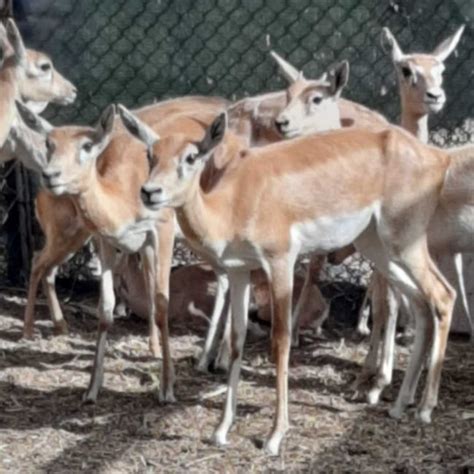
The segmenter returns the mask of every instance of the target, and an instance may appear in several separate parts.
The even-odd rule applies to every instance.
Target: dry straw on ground
[[[301,348],[292,351],[290,378],[290,413],[292,426],[278,458],[268,459],[259,446],[271,427],[274,399],[274,369],[268,358],[268,341],[249,341],[246,347],[245,365],[239,392],[238,419],[230,435],[230,447],[219,450],[207,442],[222,409],[222,390],[216,390],[226,381],[222,375],[200,375],[193,368],[193,357],[202,341],[203,328],[172,327],[172,347],[177,369],[177,404],[160,407],[155,398],[159,361],[152,360],[147,351],[146,327],[143,322],[129,319],[119,320],[113,328],[107,353],[105,385],[96,406],[81,406],[81,396],[87,383],[93,355],[96,321],[90,316],[67,311],[72,334],[53,338],[45,308],[39,309],[41,338],[31,342],[19,341],[24,300],[4,292],[0,300],[0,472],[140,472],[249,472],[274,471],[297,472],[470,472],[474,465],[474,345],[457,339],[450,342],[440,395],[440,403],[431,426],[421,426],[413,420],[413,411],[399,423],[387,417],[387,400],[374,409],[354,398],[350,386],[358,372],[368,345],[351,340],[351,332],[332,323],[322,338],[304,335]],[[408,350],[399,346],[395,387],[387,391],[386,398],[392,399],[401,379],[400,367],[406,363]]]

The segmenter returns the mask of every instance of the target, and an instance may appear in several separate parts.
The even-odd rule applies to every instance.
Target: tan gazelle
[[[382,42],[390,44],[392,58],[397,69],[401,97],[402,121],[405,125],[416,123],[416,127],[409,130],[423,140],[428,138],[428,112],[438,112],[445,101],[445,94],[442,88],[442,75],[437,73],[443,69],[442,63],[455,48],[465,27],[460,27],[456,33],[441,43],[432,54],[403,54],[395,39],[388,29],[383,29]],[[373,276],[373,330],[371,336],[370,346],[358,384],[371,380],[367,396],[369,403],[374,404],[378,402],[383,389],[391,383],[393,369],[395,332],[400,301],[380,275]],[[428,235],[430,251],[437,258],[444,257],[443,266],[454,277],[452,282],[460,298],[461,307],[473,333],[473,317],[470,313],[464,281],[461,251],[472,252],[469,243],[471,238],[468,215],[473,211],[464,199],[460,205],[454,207],[450,225],[446,212],[441,208],[437,211],[430,226]],[[420,105],[422,98],[437,87],[441,100]],[[368,333],[367,322],[368,313],[358,321],[359,332]],[[459,174],[455,179],[450,174],[451,188],[458,186],[463,189]],[[466,221],[465,233],[460,229]],[[447,226],[446,230],[441,229],[441,223]]]
[[[288,90],[242,99],[228,108],[229,128],[244,139],[248,146],[259,146],[279,141],[293,136],[310,134],[341,127],[339,108],[340,94],[348,82],[349,66],[346,60],[332,67],[317,80],[309,80],[273,51],[272,56],[277,62],[289,84]],[[221,315],[217,308],[224,309],[224,299],[229,285],[221,274],[217,284],[216,309],[213,313],[205,343],[198,364],[198,369],[206,372],[213,354],[217,352],[217,330]],[[309,269],[305,284],[295,312],[294,326],[296,329],[303,310],[315,306],[323,308],[316,325],[320,326],[329,313],[329,306],[314,283]],[[216,365],[221,368],[227,368],[230,345],[228,336],[223,342]],[[294,118],[299,118],[298,123],[292,122],[289,128],[280,124],[283,112]],[[309,295],[318,297],[316,304],[307,305]],[[321,266],[320,258],[309,266]],[[254,281],[262,281],[262,276],[255,275]],[[224,333],[229,336],[230,331]]]
[[[291,300],[294,264],[298,254],[309,251],[326,253],[354,242],[358,250],[371,259],[379,270],[411,300],[416,311],[418,327],[416,343],[392,416],[400,417],[417,385],[419,372],[432,341],[428,377],[419,410],[420,419],[427,422],[436,403],[441,370],[455,293],[437,269],[427,251],[426,229],[437,205],[451,157],[441,150],[426,146],[396,126],[380,132],[357,129],[322,133],[252,149],[245,147],[245,141],[226,131],[226,117],[223,113],[207,130],[201,141],[189,141],[182,133],[159,140],[155,136],[145,142],[153,149],[153,155],[159,158],[142,190],[143,203],[155,213],[169,207],[175,208],[179,223],[189,242],[216,267],[227,272],[230,277],[232,317],[232,351],[227,396],[221,421],[212,438],[219,445],[227,444],[227,435],[235,417],[237,389],[246,330],[249,289],[249,271],[264,267],[270,282],[273,305],[272,346],[277,368],[277,399],[275,423],[266,444],[267,453],[278,454],[281,441],[288,427],[288,366],[291,332]],[[435,317],[437,329],[434,341],[425,329]]]

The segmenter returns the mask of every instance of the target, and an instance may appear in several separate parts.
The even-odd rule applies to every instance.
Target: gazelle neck
[[[2,147],[7,139],[10,129],[13,124],[16,114],[15,100],[18,96],[18,88],[16,84],[16,79],[15,70],[8,68],[0,72],[0,147]]]
[[[138,216],[140,208],[138,199],[132,199],[130,195],[123,193],[121,188],[114,186],[114,184],[99,174],[98,169],[94,167],[87,181],[87,185],[80,191],[76,198],[79,206],[88,225],[92,231],[96,231],[100,229],[101,233],[112,235],[128,224],[134,223]]]
[[[182,206],[176,209],[178,221],[184,233],[190,240],[205,245],[206,240],[212,240],[219,236],[226,235],[232,226],[228,224],[226,217],[231,218],[232,211],[228,207],[234,198],[234,188],[232,184],[232,171],[241,159],[245,159],[242,154],[246,152],[242,145],[242,139],[228,132],[223,142],[206,164],[204,169],[194,180],[187,193]]]
[[[411,133],[424,143],[428,143],[429,139],[428,120],[428,114],[416,114],[410,110],[410,106],[407,102],[402,95],[401,102],[401,126],[405,129]]]

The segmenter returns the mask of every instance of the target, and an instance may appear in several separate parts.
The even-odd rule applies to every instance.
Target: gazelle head
[[[443,80],[444,62],[456,47],[464,30],[464,25],[451,36],[440,43],[431,54],[423,54],[419,53],[407,54],[403,53],[396,39],[388,28],[382,28],[382,46],[387,49],[395,66],[397,73],[402,103],[411,114],[420,116],[439,112],[443,107],[446,101],[446,95],[442,85]]]
[[[20,93],[24,102],[27,102],[31,109],[39,114],[46,106],[49,102],[61,105],[69,105],[75,101],[77,94],[77,90],[74,85],[59,73],[55,68],[50,58],[45,54],[28,48],[25,72],[20,83]]]
[[[37,115],[24,105],[17,102],[18,110],[25,124],[33,130],[44,137],[46,149],[46,156],[42,166],[41,173],[44,186],[56,195],[81,193],[89,187],[90,179],[96,175],[96,163],[99,156],[109,143],[111,139],[114,125],[115,108],[112,104],[104,110],[95,128],[75,126],[55,127],[45,120]]]
[[[283,75],[289,83],[287,91],[287,103],[284,109],[280,111],[275,121],[275,127],[283,137],[288,138],[333,129],[341,128],[339,108],[337,103],[342,91],[347,83],[349,75],[349,65],[347,61],[339,63],[330,69],[317,80],[307,80],[302,73],[276,53],[270,53],[277,63]]]
[[[185,134],[176,134],[161,138],[141,121],[124,107],[119,105],[118,109],[124,124],[131,134],[142,141],[147,146],[151,172],[149,178],[141,190],[141,200],[147,208],[153,211],[159,210],[163,207],[181,207],[186,201],[188,194],[195,184],[199,182],[198,178],[206,163],[215,147],[219,145],[224,137],[227,125],[227,117],[225,113],[220,114],[207,129],[203,139],[197,142],[192,142]]]

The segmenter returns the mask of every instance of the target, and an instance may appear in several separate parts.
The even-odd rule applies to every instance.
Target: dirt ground
[[[380,406],[371,407],[354,397],[351,386],[366,353],[367,344],[356,341],[349,330],[331,324],[321,337],[304,335],[301,347],[292,352],[290,375],[290,428],[279,457],[267,458],[260,447],[271,427],[275,395],[273,366],[268,359],[268,340],[250,341],[246,346],[245,365],[239,390],[238,417],[230,435],[230,445],[225,449],[217,449],[208,442],[222,409],[223,394],[212,393],[226,381],[222,374],[201,375],[192,367],[202,341],[203,331],[196,333],[188,327],[172,327],[172,349],[176,367],[176,404],[161,407],[155,398],[160,360],[153,360],[148,353],[145,322],[119,318],[111,333],[106,358],[105,385],[95,406],[81,406],[81,396],[87,384],[93,356],[96,322],[93,317],[66,310],[71,331],[69,336],[53,337],[45,306],[38,309],[41,338],[28,342],[20,340],[24,299],[16,294],[3,291],[0,297],[0,472],[10,473],[49,472],[259,472],[263,471],[308,472],[474,472],[474,344],[455,339],[450,342],[440,393],[440,402],[431,426],[421,426],[413,420],[413,410],[399,423],[387,417],[387,409],[401,380],[401,368],[406,362],[408,349],[398,346],[398,360],[394,386],[388,390]]]

